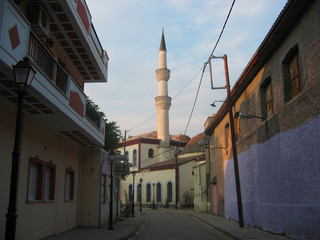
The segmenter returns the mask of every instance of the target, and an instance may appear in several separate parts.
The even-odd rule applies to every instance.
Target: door
[[[217,190],[217,186],[218,185],[214,184],[212,190],[213,207],[213,213],[214,215],[218,215],[218,206],[217,202],[218,204]]]

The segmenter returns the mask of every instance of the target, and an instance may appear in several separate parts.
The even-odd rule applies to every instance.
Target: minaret
[[[169,111],[171,104],[171,97],[168,96],[168,85],[167,83],[170,77],[170,72],[167,68],[167,53],[164,35],[164,31],[162,29],[162,34],[159,52],[159,67],[156,71],[156,77],[158,81],[158,95],[155,99],[155,104],[158,111],[158,121],[157,134],[158,134],[157,138],[162,140],[160,144],[162,147],[169,147]]]

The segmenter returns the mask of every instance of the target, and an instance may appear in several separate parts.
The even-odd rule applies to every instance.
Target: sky
[[[108,83],[85,83],[85,94],[96,103],[105,114],[108,121],[115,121],[123,133],[127,130],[127,136],[133,136],[148,132],[157,130],[157,111],[154,98],[158,95],[158,83],[154,72],[158,67],[159,51],[162,29],[164,30],[167,52],[167,67],[171,72],[168,84],[168,94],[172,99],[172,103],[169,113],[169,122],[170,134],[177,134],[182,133],[192,137],[204,131],[204,124],[208,117],[217,112],[222,103],[216,102],[217,108],[209,105],[215,101],[223,101],[226,97],[226,90],[212,90],[209,67],[205,70],[201,83],[199,93],[189,125],[187,126],[201,78],[202,68],[207,61],[216,43],[233,1],[234,0],[86,0],[90,12],[92,17],[92,21],[102,46],[107,52],[109,59]],[[222,36],[214,52],[215,56],[227,55],[231,89],[238,79],[255,52],[271,28],[287,1],[283,0],[236,0]],[[216,59],[212,61],[214,86],[225,86],[225,80],[223,60]]]

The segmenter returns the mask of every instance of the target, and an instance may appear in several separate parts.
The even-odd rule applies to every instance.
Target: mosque
[[[171,97],[168,96],[168,82],[170,78],[170,71],[167,67],[167,52],[164,34],[162,30],[159,52],[159,67],[156,71],[156,78],[158,82],[158,96],[155,97],[155,104],[158,112],[157,125],[157,131],[152,131],[131,137],[123,142],[120,152],[128,157],[129,161],[132,165],[130,169],[130,175],[126,176],[126,179],[121,181],[121,199],[122,203],[132,203],[134,196],[134,202],[139,205],[142,200],[143,207],[180,207],[183,205],[193,205],[193,167],[205,160],[204,148],[197,145],[198,141],[203,139],[204,133],[199,134],[192,139],[188,136],[181,134],[173,135],[169,134],[169,110],[171,106]]]

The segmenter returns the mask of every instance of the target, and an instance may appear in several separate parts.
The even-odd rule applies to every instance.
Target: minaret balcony
[[[170,70],[166,68],[159,68],[161,69],[157,69],[156,72],[156,79],[159,81],[168,81],[170,77]]]
[[[171,106],[171,97],[167,96],[159,96],[155,97],[155,103],[158,110],[169,110]]]

